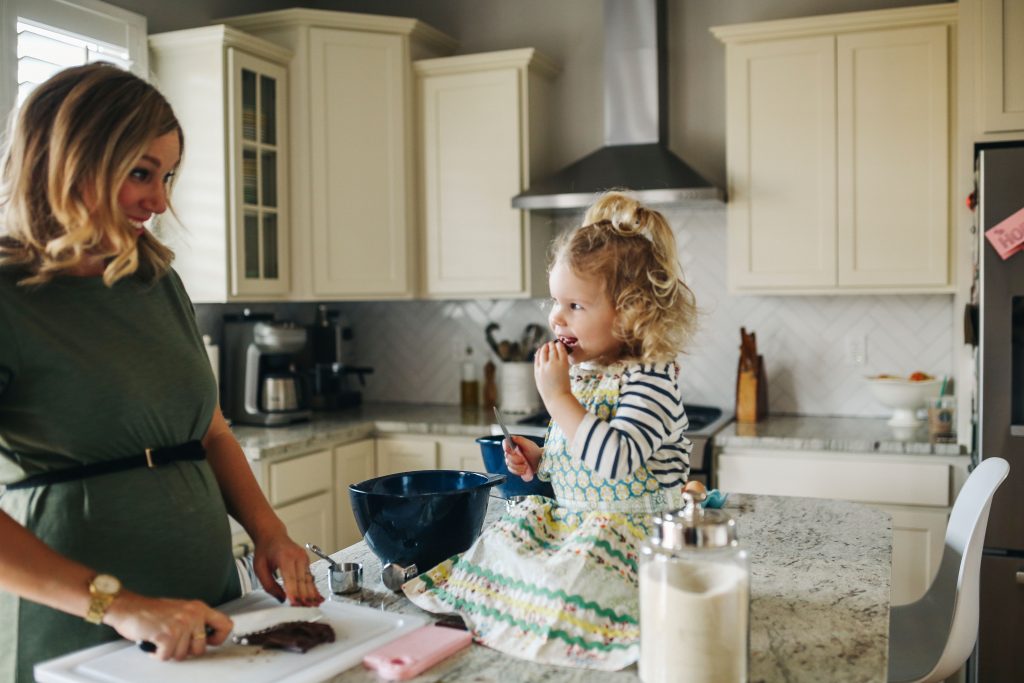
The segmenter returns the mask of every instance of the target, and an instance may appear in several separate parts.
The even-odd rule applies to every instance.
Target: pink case
[[[472,638],[470,632],[444,627],[430,625],[418,629],[379,648],[364,656],[363,661],[364,666],[375,671],[386,680],[404,680],[412,678],[446,658],[471,644]]]

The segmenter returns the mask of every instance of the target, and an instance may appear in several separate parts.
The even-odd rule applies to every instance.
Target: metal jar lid
[[[684,509],[669,511],[656,515],[651,519],[654,525],[652,541],[665,550],[697,549],[709,549],[736,546],[738,542],[736,521],[727,513],[716,509],[706,510],[699,505],[699,498],[686,492],[683,495],[687,503]]]

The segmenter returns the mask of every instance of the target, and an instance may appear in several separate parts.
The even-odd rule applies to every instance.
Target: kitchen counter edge
[[[231,429],[249,461],[301,454],[320,447],[337,445],[390,434],[413,435],[478,437],[490,434],[490,422],[484,409],[463,411],[458,405],[437,404],[365,404],[353,409],[328,413],[314,413],[312,419],[284,426],[266,427],[234,424]]]
[[[969,456],[968,449],[960,443],[940,443],[929,440],[926,427],[922,427],[910,440],[897,440],[884,418],[782,415],[768,417],[759,422],[748,424],[732,422],[715,435],[716,449],[750,448],[801,451],[829,451],[882,454],[945,456]]]

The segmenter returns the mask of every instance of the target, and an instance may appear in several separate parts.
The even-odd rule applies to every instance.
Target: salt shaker
[[[721,510],[704,510],[699,504],[704,494],[683,493],[686,505],[683,509],[654,515],[652,534],[641,544],[639,577],[641,638],[639,676],[643,683],[716,683],[722,681],[745,683],[748,679],[750,575],[747,552],[738,545],[735,520]]]

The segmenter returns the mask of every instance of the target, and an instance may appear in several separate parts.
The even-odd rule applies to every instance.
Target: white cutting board
[[[39,664],[34,669],[38,683],[197,683],[211,681],[218,683],[316,683],[329,678],[361,662],[363,656],[372,650],[429,622],[426,616],[391,613],[361,605],[327,600],[319,607],[325,616],[320,623],[329,623],[334,629],[337,641],[315,647],[303,654],[227,643],[218,647],[210,647],[204,656],[179,662],[159,660],[141,651],[136,644],[123,640],[86,649]],[[217,608],[230,615],[279,606],[277,600],[260,590]]]

